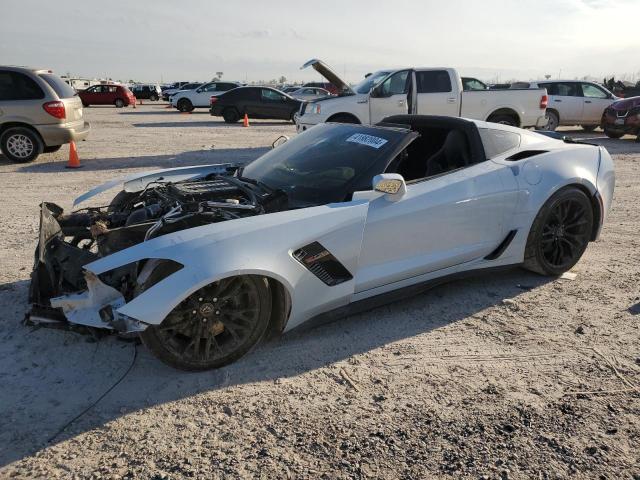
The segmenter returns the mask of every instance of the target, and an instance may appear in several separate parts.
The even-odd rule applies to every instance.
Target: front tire
[[[559,124],[559,117],[557,113],[556,112],[547,110],[546,114],[545,115],[547,119],[547,124],[543,129],[543,130],[550,131],[554,131],[558,128]]]
[[[0,149],[5,156],[10,160],[17,163],[25,163],[33,161],[43,152],[44,146],[42,141],[39,136],[33,130],[23,127],[14,127],[6,130],[0,137]]]
[[[613,131],[606,128],[604,128],[604,132],[606,136],[612,139],[619,139],[624,136],[624,133],[622,132]]]
[[[590,200],[584,192],[574,187],[567,187],[555,193],[543,206],[537,215],[530,230],[525,251],[524,268],[543,275],[557,276],[571,269],[579,260],[583,254],[590,240],[593,227],[594,217]]]
[[[194,107],[190,100],[183,98],[184,99],[180,99],[177,103],[177,107],[180,112],[185,112],[185,113],[193,111]]]
[[[153,101],[158,101],[159,99],[160,98],[156,95],[151,94],[153,95],[150,96],[150,100]]]
[[[241,275],[220,280],[200,289],[181,302],[159,325],[150,326],[139,335],[146,347],[163,362],[175,368],[188,371],[198,371],[218,368],[238,360],[257,344],[264,335],[268,326],[272,308],[272,298],[267,278],[251,275]],[[146,283],[150,285],[167,275],[162,265],[153,271]]]

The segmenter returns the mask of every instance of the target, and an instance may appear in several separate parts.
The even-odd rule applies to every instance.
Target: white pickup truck
[[[352,88],[320,60],[312,59],[301,68],[312,67],[340,90],[339,96],[326,97],[309,103],[302,104],[296,122],[298,133],[316,124],[329,121],[351,123],[374,124],[391,115],[410,113],[462,117],[522,127],[544,127],[547,122],[545,115],[548,99],[546,89],[475,90],[463,91],[462,79],[454,68],[412,68],[381,70],[367,76],[358,84]]]

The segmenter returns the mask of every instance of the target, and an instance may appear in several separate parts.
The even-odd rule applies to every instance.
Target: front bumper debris
[[[97,255],[66,240],[58,219],[63,213],[63,209],[52,203],[41,204],[39,242],[36,250],[29,295],[31,306],[26,318],[27,324],[59,327],[71,324],[103,329],[113,330],[124,333],[138,332],[144,330],[147,325],[117,312],[126,302],[124,296],[116,289],[106,284],[84,266],[98,259]]]

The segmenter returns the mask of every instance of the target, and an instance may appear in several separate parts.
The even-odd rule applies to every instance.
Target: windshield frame
[[[385,80],[385,79],[398,70],[381,70],[373,73],[365,78],[353,87],[353,91],[357,94],[368,94],[374,88]]]
[[[420,134],[402,126],[388,126],[330,123],[317,125],[282,145],[270,151],[238,170],[237,174],[240,180],[245,179],[251,183],[262,184],[271,190],[280,190],[287,194],[291,208],[300,208],[349,201],[355,191],[372,190],[371,181],[376,174],[382,173],[390,162]],[[377,129],[393,133],[385,135],[385,140],[391,142],[388,147],[378,149],[362,145],[370,150],[362,150],[362,157],[353,161],[354,176],[345,179],[343,184],[339,184],[339,180],[328,177],[324,189],[304,183],[304,176],[309,174],[304,171],[304,155],[306,147],[302,139],[307,138],[312,139],[311,132],[318,133],[310,143],[320,142],[324,138],[334,138],[344,135],[352,136],[356,134],[375,135]],[[274,184],[274,178],[269,178],[272,172],[275,177],[283,175],[283,168],[287,168],[287,162],[293,160],[294,164],[299,162],[297,169],[291,168],[291,178]],[[345,168],[349,165],[327,163],[327,170]],[[287,156],[282,149],[291,148],[295,141],[297,147]],[[327,132],[324,136],[319,129],[323,129]],[[279,153],[284,154],[286,158],[278,157]],[[296,183],[295,176],[301,183]]]

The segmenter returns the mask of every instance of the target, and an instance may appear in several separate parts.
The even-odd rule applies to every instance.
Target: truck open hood
[[[306,68],[310,66],[319,73],[331,83],[339,89],[341,93],[348,93],[352,94],[354,93],[350,86],[342,79],[326,64],[322,61],[318,59],[311,59],[302,66],[301,70]]]

